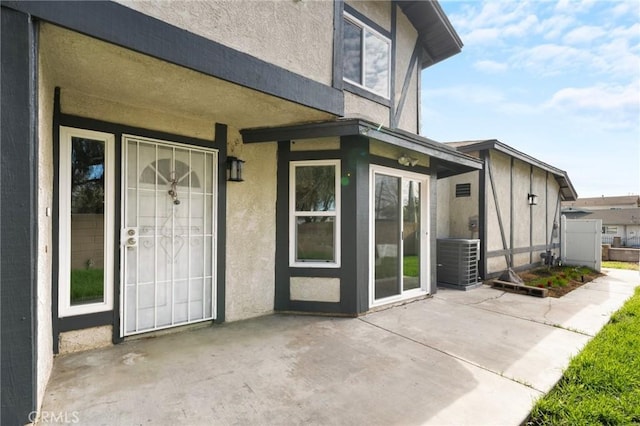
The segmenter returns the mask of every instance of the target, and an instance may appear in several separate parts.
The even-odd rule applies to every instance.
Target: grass
[[[376,278],[385,278],[396,277],[398,272],[397,273],[398,264],[397,266],[398,259],[394,257],[383,257],[379,260],[379,264],[375,266]],[[418,256],[405,256],[403,259],[403,276],[418,277],[419,275],[419,265]]]
[[[619,269],[640,270],[640,266],[638,263],[634,262],[609,261],[608,261],[602,261],[601,264],[602,268]]]
[[[104,274],[102,269],[76,269],[71,271],[71,300],[72,304],[87,303],[102,300],[103,296]]]
[[[612,316],[610,322],[588,343],[580,354],[573,358],[559,383],[545,396],[536,402],[527,425],[535,426],[558,425],[623,425],[640,424],[640,356],[638,352],[640,345],[640,288],[637,288],[633,297],[629,299],[621,309]]]
[[[563,267],[539,268],[529,272],[535,278],[525,279],[525,284],[530,286],[539,287],[564,287],[568,285],[570,281],[582,281],[583,277],[594,273],[594,271],[586,267],[562,266]]]

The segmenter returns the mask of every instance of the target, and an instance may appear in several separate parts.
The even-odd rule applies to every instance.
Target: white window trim
[[[362,84],[349,79],[345,77],[343,79],[348,83],[363,89],[376,95],[384,97],[386,99],[390,99],[391,79],[391,49],[392,51],[391,40],[387,37],[345,11],[344,13],[344,18],[363,29],[361,40],[361,56],[360,58],[362,66],[361,73],[361,78]],[[378,92],[364,85],[366,73],[365,66],[366,40],[365,31],[369,31],[383,40],[389,47],[389,56],[387,74],[388,78],[387,87],[387,93],[382,93]]]
[[[294,161],[290,162],[289,209],[289,266],[294,267],[321,268],[339,268],[341,263],[341,241],[340,237],[341,233],[341,187],[340,183],[341,175],[341,169],[340,160],[308,160],[306,161]],[[295,209],[295,168],[299,166],[335,166],[335,211],[323,212],[325,211],[297,212]],[[311,261],[296,261],[296,216],[318,216],[335,217],[334,236],[334,246],[335,262]]]
[[[430,176],[420,174],[377,165],[370,165],[370,202],[369,225],[369,308],[377,307],[423,295],[430,294],[431,282],[431,274],[430,263],[431,249],[430,245],[431,237],[429,233],[430,225],[430,201],[429,192]],[[421,182],[420,196],[424,207],[421,210],[421,222],[420,233],[422,237],[420,241],[420,267],[421,275],[419,288],[403,291],[398,295],[379,299],[375,299],[375,225],[374,221],[375,207],[375,174],[383,174],[409,180]],[[403,246],[401,243],[399,257],[402,257]]]
[[[115,215],[114,203],[115,197],[115,138],[114,134],[60,126],[59,189],[59,233],[58,292],[58,314],[59,318],[113,310],[114,229]],[[78,137],[101,141],[105,142],[105,187],[104,194],[105,200],[104,217],[104,294],[102,302],[85,304],[72,306],[70,290],[71,253],[71,152],[72,146],[71,142],[73,137]]]

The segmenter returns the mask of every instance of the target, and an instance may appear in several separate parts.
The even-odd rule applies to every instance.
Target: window
[[[59,316],[63,317],[112,310],[113,283],[114,221],[115,210],[113,203],[115,189],[113,168],[115,164],[114,135],[99,132],[60,127],[59,192],[59,266],[58,275],[59,297]]]
[[[391,44],[390,40],[345,12],[343,46],[343,77],[347,82],[366,89],[378,95],[389,98],[390,56]]]
[[[455,192],[455,196],[458,197],[470,197],[471,195],[471,184],[469,183],[465,183],[463,184],[456,184]]]
[[[610,234],[617,234],[617,226],[603,226],[602,229],[603,232],[601,233]]]
[[[291,183],[290,190],[290,265],[295,266],[339,267],[340,203],[340,177],[339,160],[319,160],[317,161],[308,161],[292,162],[290,168]]]

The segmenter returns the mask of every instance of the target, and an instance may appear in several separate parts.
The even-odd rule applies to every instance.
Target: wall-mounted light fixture
[[[418,159],[410,157],[404,154],[398,158],[398,163],[403,166],[410,166],[412,167],[418,164]]]
[[[239,182],[243,181],[242,172],[243,174],[243,166],[245,161],[240,159],[236,157],[231,157],[227,157],[227,180],[230,181]]]
[[[530,206],[537,205],[537,200],[538,196],[535,194],[529,193],[528,196],[528,202]]]

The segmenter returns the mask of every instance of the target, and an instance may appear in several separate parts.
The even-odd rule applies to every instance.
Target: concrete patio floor
[[[551,389],[570,360],[592,338],[640,284],[638,271],[606,270],[608,274],[558,299],[517,295],[485,287],[465,292],[442,289],[433,297],[352,319],[288,315],[275,315],[145,339],[133,340],[108,348],[57,357],[41,411],[48,413],[67,413],[87,425],[178,424],[201,425],[283,425],[306,424],[329,425],[518,425],[525,420],[535,399]]]

